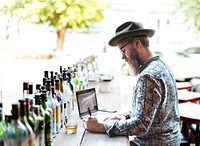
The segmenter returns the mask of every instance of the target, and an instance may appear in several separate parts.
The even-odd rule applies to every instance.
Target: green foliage
[[[200,16],[199,18],[200,14],[200,0],[178,0],[178,9],[176,10],[183,12],[185,15],[185,22],[191,22],[194,27],[195,25],[195,28],[198,32],[200,29]]]
[[[34,23],[41,24],[48,24],[59,30],[63,28],[70,28],[76,30],[80,28],[85,28],[90,27],[93,22],[98,22],[103,20],[103,10],[108,7],[108,3],[107,5],[103,0],[3,0],[3,4],[2,8],[0,8],[3,13],[6,14],[18,16],[21,19],[30,21]]]

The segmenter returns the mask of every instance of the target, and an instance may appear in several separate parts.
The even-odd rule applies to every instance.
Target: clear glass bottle
[[[52,109],[52,137],[55,138],[56,136],[56,104],[54,98],[52,97],[51,84],[51,80],[47,80],[46,83],[47,97],[47,101],[48,107]]]
[[[59,108],[56,109],[57,113],[57,115],[56,113],[57,117],[56,120],[57,118],[57,123],[58,123],[56,127],[56,131],[59,131],[61,128],[62,123],[63,125],[62,120],[62,110],[63,112],[62,105],[63,95],[61,91],[60,90],[60,80],[57,78],[55,81],[55,93]]]
[[[62,94],[61,107],[61,128],[63,128],[65,119],[64,110],[64,90],[63,77],[62,78],[61,73],[58,77],[60,82],[59,83],[60,93]],[[66,102],[65,103],[66,105]]]
[[[11,124],[7,127],[6,134],[6,142],[7,146],[28,146],[28,133],[27,129],[23,123],[22,125],[22,122],[20,120],[19,105],[17,104],[12,104],[12,112],[11,110],[12,115],[12,119]]]
[[[20,119],[22,123],[26,126],[28,133],[28,146],[34,146],[34,134],[32,129],[28,122],[26,114],[27,114],[25,102],[25,100],[21,99],[19,100],[20,106]]]
[[[68,89],[69,91],[68,84],[68,80],[67,82],[68,78],[66,72],[63,72],[63,76],[62,74],[63,78],[63,99],[64,109],[63,107],[64,111],[64,124],[66,125],[68,117],[69,117],[70,111],[70,102],[68,94]]]

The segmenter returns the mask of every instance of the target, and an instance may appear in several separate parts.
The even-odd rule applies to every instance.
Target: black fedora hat
[[[119,26],[116,30],[116,36],[112,38],[109,42],[109,45],[112,46],[117,46],[117,44],[120,40],[131,37],[136,36],[144,36],[142,35],[152,37],[154,35],[155,31],[152,29],[144,29],[141,23],[134,22],[128,21],[130,22],[126,22]]]

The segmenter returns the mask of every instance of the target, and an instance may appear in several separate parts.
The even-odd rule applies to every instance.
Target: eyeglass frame
[[[124,49],[130,42],[129,40],[128,42],[123,45],[123,46],[119,48],[122,55],[126,54],[125,53],[125,49]]]

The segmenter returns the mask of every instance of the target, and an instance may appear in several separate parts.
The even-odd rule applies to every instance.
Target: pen
[[[90,108],[88,106],[88,112],[91,117],[92,115]]]

